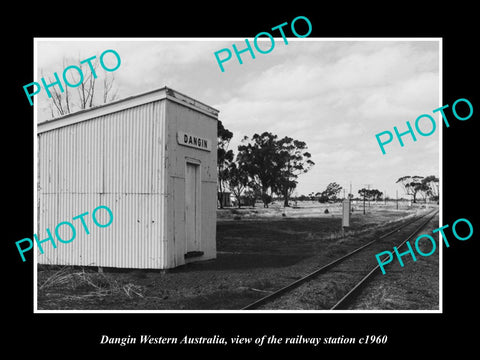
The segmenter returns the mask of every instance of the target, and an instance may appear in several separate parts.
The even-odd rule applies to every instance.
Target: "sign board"
[[[198,149],[207,151],[211,151],[211,143],[210,139],[206,139],[193,134],[182,132],[178,131],[180,132],[177,132],[177,139],[179,144],[185,146],[192,147]]]
[[[342,213],[342,226],[345,227],[349,227],[350,219],[350,212],[351,214],[350,207],[350,201],[349,199],[345,199],[343,200]]]

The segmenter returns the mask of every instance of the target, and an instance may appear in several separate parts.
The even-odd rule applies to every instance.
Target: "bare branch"
[[[57,86],[50,87],[51,99],[49,106],[52,117],[65,115],[79,109],[85,109],[95,106],[95,103],[101,102],[105,103],[114,100],[118,97],[118,90],[115,86],[115,77],[111,74],[105,73],[104,79],[97,79],[93,74],[100,66],[98,57],[89,64],[87,63],[80,64],[80,56],[78,56],[78,65],[82,72],[80,75],[76,70],[72,69],[66,74],[65,85],[62,93]],[[75,60],[64,57],[62,61],[64,70],[70,64],[76,63]],[[69,89],[67,83],[72,84],[78,84],[74,90]],[[96,89],[98,82],[103,82],[103,89]],[[42,77],[47,78],[41,71]],[[52,83],[51,79],[47,79]]]
[[[90,79],[90,87],[89,91],[90,99],[89,107],[91,107],[93,106],[93,102],[95,89],[95,84],[96,78],[93,76],[91,76]]]

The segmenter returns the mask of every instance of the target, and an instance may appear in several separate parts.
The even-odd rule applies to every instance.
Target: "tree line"
[[[425,176],[403,176],[395,182],[401,184],[404,189],[406,195],[412,196],[413,203],[416,203],[419,194],[425,202],[428,199],[435,201],[439,201],[439,178],[433,175]],[[338,195],[343,188],[335,182],[329,183],[323,192],[311,193],[307,196],[302,196],[297,199],[301,200],[317,200],[322,203],[329,202],[334,202],[339,200]],[[358,192],[359,197],[368,200],[376,201],[385,199],[383,192],[379,191],[378,189],[362,188]],[[352,199],[354,194],[348,194],[348,198]]]
[[[223,207],[225,191],[229,190],[235,196],[238,206],[242,204],[254,206],[257,199],[261,200],[266,208],[271,203],[274,195],[283,197],[285,206],[289,206],[289,199],[298,184],[298,177],[311,169],[314,164],[305,142],[287,136],[280,138],[271,132],[256,133],[250,138],[245,135],[238,147],[236,156],[228,146],[234,134],[224,127],[222,122],[218,120],[218,143],[217,150],[218,184],[218,200],[220,207]]]
[[[238,206],[245,205],[254,206],[257,199],[262,201],[265,207],[269,206],[275,196],[283,198],[284,206],[289,206],[289,201],[298,183],[298,177],[311,169],[315,164],[311,159],[311,155],[307,150],[307,143],[287,136],[280,138],[271,132],[256,133],[250,138],[245,135],[238,147],[236,155],[229,145],[234,134],[223,126],[222,122],[218,121],[217,169],[218,173],[218,206],[223,207],[224,197],[229,190],[234,196]],[[402,185],[407,195],[411,195],[415,204],[419,195],[425,200],[428,198],[437,202],[439,198],[439,180],[434,174],[426,177],[420,176],[403,176],[395,182]],[[339,194],[343,188],[335,182],[331,182],[323,191],[296,198],[300,200],[315,200],[323,203],[340,201]],[[359,198],[376,201],[384,199],[384,194],[377,189],[363,188],[358,191]],[[348,198],[353,199],[354,194],[348,194]]]
[[[341,191],[344,188],[335,182],[333,182],[328,184],[325,190],[316,193],[312,192],[307,196],[303,195],[297,198],[300,200],[310,200],[317,201],[321,203],[327,203],[336,202],[344,199],[337,196]],[[382,199],[383,193],[377,189],[369,189],[363,188],[358,191],[359,197],[364,198],[368,200],[378,200]],[[354,198],[353,194],[350,193],[346,196],[350,199]]]
[[[405,191],[405,194],[412,196],[413,203],[417,203],[417,196],[419,195],[425,200],[429,198],[434,201],[439,201],[439,178],[433,175],[430,175],[425,177],[421,176],[404,176],[400,178],[395,182],[401,184]]]

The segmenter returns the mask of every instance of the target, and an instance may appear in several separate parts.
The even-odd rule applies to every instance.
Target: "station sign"
[[[206,139],[193,134],[182,132],[178,131],[180,132],[177,132],[177,139],[179,144],[185,146],[191,147],[199,149],[206,151],[211,151],[211,141],[210,139]]]

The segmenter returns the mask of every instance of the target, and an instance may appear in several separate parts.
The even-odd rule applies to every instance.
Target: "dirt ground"
[[[391,206],[371,206],[365,215],[358,209],[354,210],[349,231],[342,237],[341,228],[340,205],[330,205],[304,206],[296,208],[288,208],[286,214],[281,206],[265,209],[224,209],[218,211],[217,234],[217,259],[203,262],[193,263],[166,271],[152,270],[106,269],[104,273],[98,273],[95,268],[61,267],[62,268],[42,267],[38,269],[38,310],[45,310],[236,310],[310,272],[319,266],[346,252],[358,243],[365,242],[383,230],[382,225],[411,216],[419,209],[396,209]],[[329,207],[329,214],[324,214],[325,206]]]

